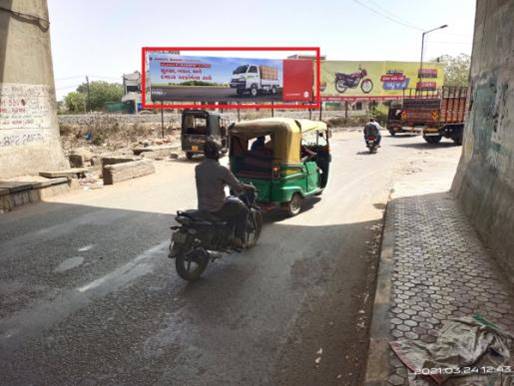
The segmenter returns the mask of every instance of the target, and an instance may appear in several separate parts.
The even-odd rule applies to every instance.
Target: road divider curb
[[[383,385],[385,380],[389,377],[389,348],[388,343],[390,339],[389,335],[390,331],[389,311],[391,304],[391,281],[393,266],[394,234],[394,225],[391,207],[390,200],[386,208],[384,217],[385,221],[382,237],[380,257],[377,278],[376,288],[373,307],[368,354],[364,386],[374,386]]]

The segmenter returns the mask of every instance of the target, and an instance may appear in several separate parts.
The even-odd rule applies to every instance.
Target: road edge
[[[370,329],[368,353],[365,377],[364,386],[374,386],[383,385],[389,376],[389,342],[390,338],[389,333],[390,327],[388,311],[389,311],[392,297],[391,294],[391,282],[393,267],[394,235],[394,225],[391,206],[391,201],[389,200],[386,206],[385,212],[379,263],[376,284],[375,294],[372,313],[372,321]]]

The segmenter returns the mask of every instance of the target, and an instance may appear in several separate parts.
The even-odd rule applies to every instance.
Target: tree
[[[462,53],[456,56],[444,55],[438,58],[437,61],[445,64],[445,69],[444,84],[448,86],[468,86],[468,80],[469,76],[470,66],[471,59],[469,55]]]
[[[121,84],[115,83],[111,83],[103,81],[93,81],[89,83],[90,97],[90,108],[95,111],[103,109],[105,102],[120,101],[123,94],[123,88]],[[88,88],[87,83],[83,83],[77,88],[77,92],[84,94],[87,99],[88,92]]]
[[[89,83],[90,99],[90,108],[95,111],[102,110],[106,102],[120,101],[123,94],[123,88],[121,84],[102,81],[93,81]],[[78,86],[76,90],[67,94],[64,99],[68,111],[75,112],[84,112],[87,108],[88,88],[87,83],[83,83]]]
[[[67,94],[64,98],[64,100],[67,110],[71,112],[85,112],[86,110],[86,95],[82,93],[75,91]]]

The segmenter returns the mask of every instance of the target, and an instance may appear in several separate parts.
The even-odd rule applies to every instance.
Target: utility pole
[[[88,112],[91,112],[91,106],[90,85],[88,76],[86,75],[87,93],[87,106]]]
[[[448,25],[446,24],[423,32],[422,34],[421,51],[420,60],[420,64],[418,74],[418,85],[421,85],[422,77],[423,62],[424,48],[424,40],[426,35],[431,32],[448,27]],[[416,87],[416,91],[418,91],[418,87]]]
[[[163,101],[161,101],[161,131],[162,137],[163,139],[165,135],[164,122],[164,112]]]

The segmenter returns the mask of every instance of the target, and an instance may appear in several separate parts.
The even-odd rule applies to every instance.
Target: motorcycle
[[[348,88],[355,88],[359,86],[359,83],[361,89],[363,93],[367,94],[371,92],[373,88],[373,82],[368,78],[364,78],[368,75],[366,70],[359,68],[359,71],[349,74],[335,72],[335,86],[336,90],[340,93],[344,93]]]
[[[373,135],[370,135],[366,137],[366,145],[368,148],[370,153],[376,153],[379,146],[377,141],[377,137]]]
[[[182,225],[170,227],[174,230],[171,240],[169,257],[175,260],[176,271],[181,278],[188,281],[194,281],[199,279],[206,268],[209,262],[221,257],[222,253],[241,252],[241,248],[237,248],[232,244],[235,237],[235,225],[229,222],[218,218],[207,212],[196,210],[188,210],[184,211],[178,211],[175,220]],[[260,235],[263,221],[261,209],[256,204],[257,195],[255,189],[246,189],[235,197],[231,195],[228,199],[240,199],[248,209],[247,221],[244,238],[244,250],[255,246]]]

